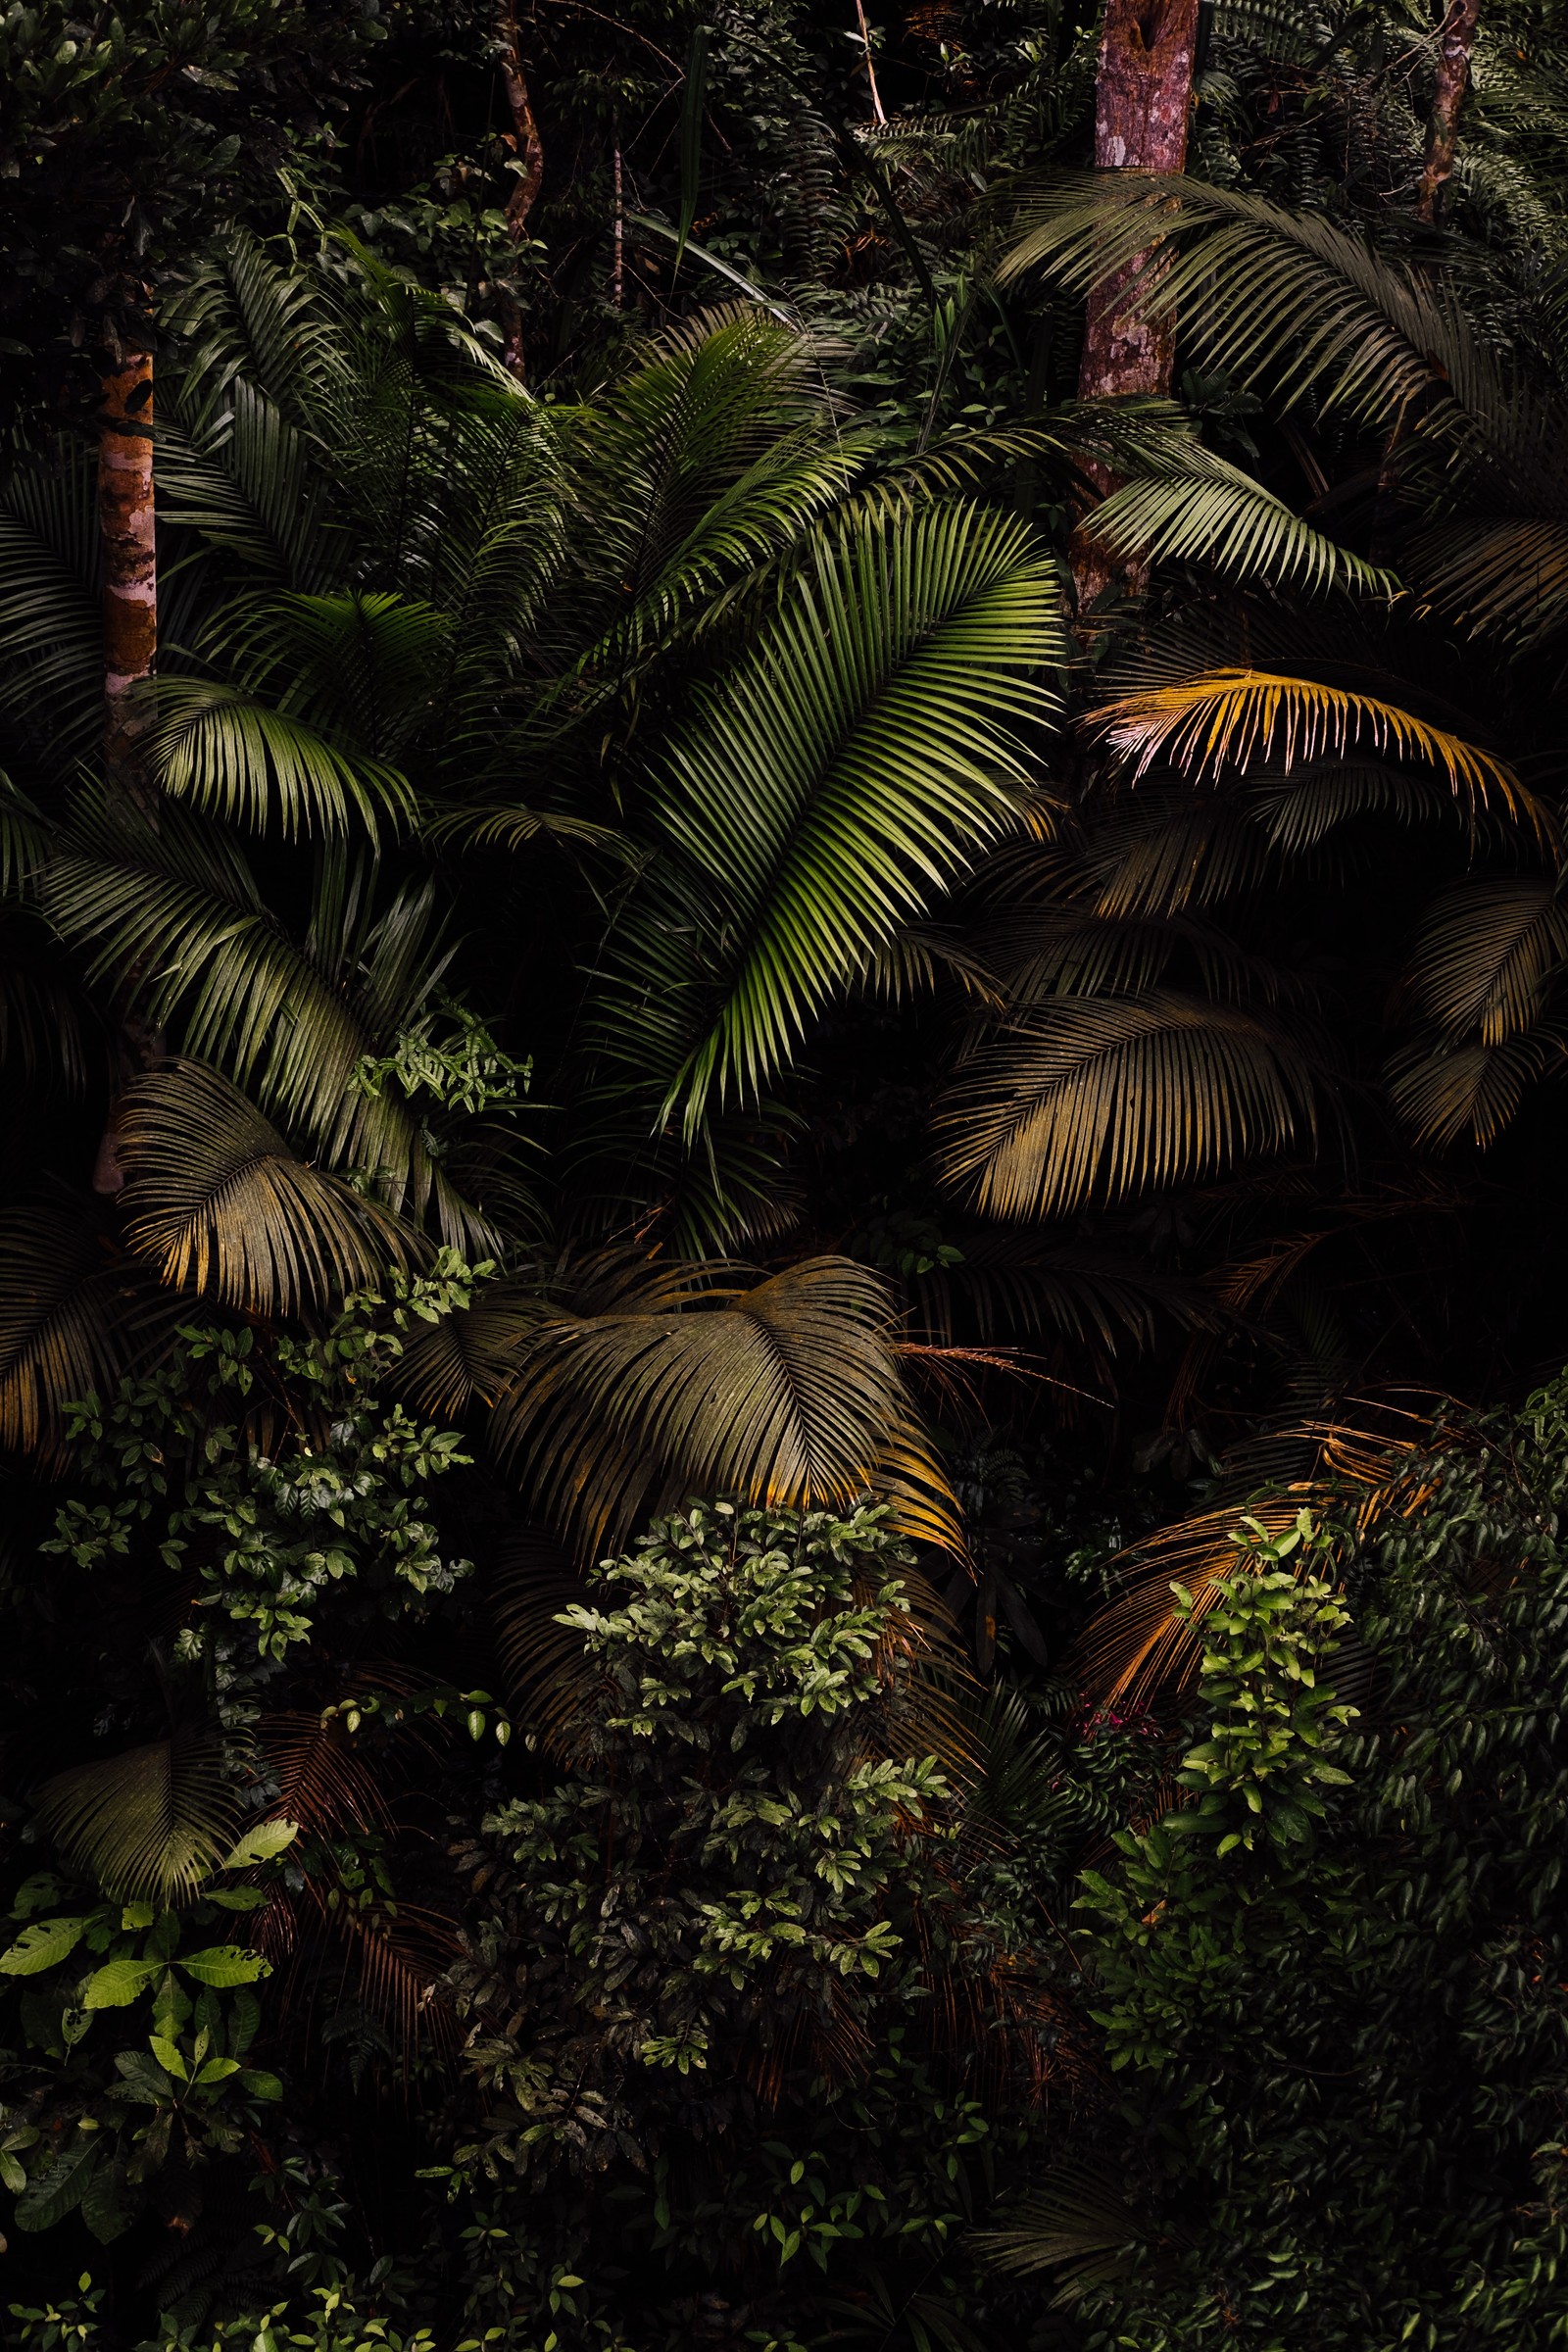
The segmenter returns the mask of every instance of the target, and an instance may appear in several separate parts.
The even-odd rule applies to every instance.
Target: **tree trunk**
[[[1095,167],[1177,174],[1185,168],[1200,0],[1107,0],[1097,74]],[[1093,287],[1089,298],[1079,382],[1081,398],[1168,394],[1174,354],[1174,324],[1169,318],[1152,319],[1128,301],[1129,291],[1146,268],[1139,259]],[[1119,569],[1081,529],[1073,535],[1072,565],[1080,612],[1088,611],[1115,578]],[[1090,467],[1102,496],[1115,485],[1107,469]],[[1123,573],[1130,588],[1140,587],[1146,574],[1136,568]]]
[[[153,805],[139,750],[146,717],[136,705],[134,691],[151,676],[157,652],[157,592],[153,439],[153,364],[150,351],[126,352],[116,370],[105,377],[98,454],[98,510],[104,571],[105,766],[108,780],[147,809]]]
[[[545,164],[544,149],[521,66],[514,0],[503,0],[496,23],[500,43],[500,71],[513,122],[513,146],[524,169],[515,177],[506,208],[507,222],[514,244],[522,243],[528,218],[541,189]],[[505,303],[505,355],[507,367],[519,382],[525,381],[521,309],[510,296]]]
[[[105,380],[100,418],[97,494],[104,577],[103,618],[106,778],[111,789],[126,796],[149,818],[156,822],[156,792],[147,775],[142,746],[147,714],[136,705],[135,690],[153,674],[158,637],[153,424],[153,363],[150,351],[127,351]],[[92,1179],[93,1191],[110,1198],[123,1189],[124,1173],[119,1156],[116,1114],[119,1098],[129,1078],[152,1063],[163,1051],[163,1039],[139,1016],[129,1013],[121,1024],[115,1096],[97,1151]]]
[[[1435,221],[1439,200],[1451,176],[1457,142],[1459,117],[1469,81],[1472,53],[1479,16],[1479,0],[1451,0],[1440,32],[1438,69],[1428,127],[1425,162],[1417,192],[1417,215],[1427,222]]]
[[[1199,0],[1107,0],[1097,78],[1095,162],[1098,169],[1139,170],[1163,174],[1180,173],[1185,168]],[[1093,289],[1089,303],[1079,385],[1081,397],[1168,393],[1175,341],[1170,321],[1151,322],[1126,309],[1126,292],[1142,267],[1136,262]]]

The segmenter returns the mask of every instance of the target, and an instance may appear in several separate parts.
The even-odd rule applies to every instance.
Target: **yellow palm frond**
[[[1553,831],[1548,813],[1505,762],[1495,756],[1381,699],[1309,680],[1250,669],[1216,669],[1122,698],[1100,709],[1088,722],[1115,755],[1131,763],[1135,783],[1156,760],[1178,766],[1196,781],[1266,761],[1288,771],[1298,761],[1387,753],[1433,767],[1444,773],[1454,796],[1474,812],[1501,809],[1544,840]]]

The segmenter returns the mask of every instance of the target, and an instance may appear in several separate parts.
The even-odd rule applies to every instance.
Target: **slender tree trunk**
[[[505,216],[514,245],[522,244],[527,220],[541,189],[545,164],[544,148],[521,65],[514,0],[503,0],[496,22],[500,45],[500,72],[513,122],[513,143],[524,169],[514,178]],[[509,296],[504,303],[505,354],[507,366],[519,382],[525,380],[521,308]]]
[[[98,453],[98,513],[104,575],[104,757],[107,782],[156,823],[157,797],[142,757],[146,718],[134,692],[153,674],[158,641],[153,409],[154,372],[151,351],[124,351],[117,368],[105,377]],[[116,1104],[128,1080],[163,1052],[163,1038],[137,1014],[122,1019],[117,1057]],[[92,1181],[95,1192],[111,1197],[122,1189],[125,1177],[119,1155],[114,1102],[96,1152]]]
[[[152,674],[157,649],[157,593],[153,440],[153,362],[149,351],[126,352],[116,369],[105,378],[98,455],[98,510],[104,572],[105,765],[109,782],[148,808],[153,805],[139,751],[145,716],[136,707],[135,692]]]
[[[1095,156],[1096,168],[1178,174],[1185,167],[1200,0],[1107,0],[1097,75]],[[1143,315],[1128,296],[1147,266],[1140,258],[1093,287],[1089,300],[1079,380],[1081,398],[1166,394],[1170,390],[1174,352],[1174,322]],[[1117,574],[1117,568],[1081,529],[1073,538],[1072,562],[1080,612],[1089,610]],[[1102,495],[1113,487],[1113,477],[1104,468],[1093,467]],[[1125,575],[1135,589],[1145,576],[1135,570]]]
[[[618,124],[617,121],[612,161],[613,210],[612,295],[613,307],[618,311],[623,306],[624,252],[623,158],[618,139]]]
[[[1438,206],[1452,172],[1457,141],[1459,117],[1469,82],[1472,55],[1479,15],[1479,0],[1451,0],[1440,31],[1438,69],[1429,120],[1424,167],[1417,190],[1418,217],[1429,223],[1436,219]]]

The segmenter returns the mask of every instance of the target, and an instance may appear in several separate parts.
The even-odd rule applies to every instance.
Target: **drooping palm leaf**
[[[271,833],[287,840],[318,833],[346,834],[356,821],[374,839],[379,818],[403,826],[413,817],[414,800],[408,781],[395,767],[365,755],[346,752],[298,716],[270,708],[219,681],[173,678],[163,681],[156,692],[160,718],[150,745],[153,771],[166,794],[258,833]]]
[[[696,1139],[710,1102],[755,1101],[831,997],[865,974],[904,921],[926,910],[1010,820],[1027,779],[1015,729],[1053,707],[1035,672],[1063,643],[1053,568],[1017,521],[955,505],[913,518],[871,516],[818,547],[790,601],[671,749],[657,818],[678,864],[657,874],[629,918],[615,985],[596,1020],[605,1058],[663,1080],[659,1118],[677,1118],[688,1144]]]
[[[92,1216],[65,1206],[10,1209],[0,1221],[0,1443],[56,1468],[63,1457],[67,1405],[106,1394],[169,1315],[152,1294],[152,1283]]]
[[[1545,838],[1551,829],[1547,813],[1504,760],[1376,697],[1300,679],[1247,668],[1208,672],[1106,704],[1092,714],[1089,725],[1129,767],[1136,782],[1157,759],[1180,766],[1196,780],[1267,761],[1287,772],[1297,763],[1372,749],[1419,761],[1442,772],[1458,802],[1476,811],[1494,805]]]
[[[262,1314],[288,1314],[373,1285],[392,1263],[407,1264],[418,1250],[417,1237],[342,1178],[304,1161],[245,1097],[216,1070],[185,1059],[137,1078],[122,1098],[119,1122],[119,1153],[128,1175],[123,1198],[131,1246],[156,1261],[163,1282],[219,1298],[231,1305]]]
[[[999,269],[1004,283],[1045,268],[1079,291],[1141,267],[1124,299],[1142,299],[1152,313],[1175,317],[1200,363],[1289,407],[1307,402],[1369,422],[1386,422],[1424,400],[1426,427],[1472,439],[1477,418],[1493,426],[1508,407],[1505,378],[1440,274],[1418,270],[1316,211],[1294,211],[1250,189],[1128,172],[1057,174],[1020,205],[1018,236]]]
[[[1419,1014],[1455,1036],[1474,1030],[1484,1046],[1494,1046],[1536,1023],[1545,1011],[1547,986],[1568,958],[1568,908],[1551,879],[1523,877],[1473,878],[1436,901],[1425,916],[1400,990],[1405,1001]]]
[[[1278,1152],[1316,1133],[1312,1070],[1298,1044],[1280,1026],[1240,1008],[1161,991],[1130,999],[1056,999],[980,1052],[942,1108],[943,1168],[949,1182],[971,1194],[986,1214],[1010,1220],[1070,1214],[1088,1200],[1113,1201],[1143,1190],[1163,1190],[1212,1173],[1244,1157]]]

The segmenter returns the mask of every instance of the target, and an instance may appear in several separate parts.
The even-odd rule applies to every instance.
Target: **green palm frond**
[[[1220,669],[1121,698],[1095,710],[1088,723],[1115,756],[1128,763],[1134,782],[1157,760],[1180,766],[1197,781],[1266,760],[1288,772],[1297,762],[1354,753],[1363,746],[1425,763],[1444,774],[1454,796],[1470,812],[1495,808],[1546,840],[1553,829],[1547,812],[1506,763],[1494,755],[1379,698],[1300,678],[1249,669]]]
[[[168,795],[256,833],[271,833],[287,841],[316,833],[347,834],[356,822],[374,840],[379,818],[400,827],[413,821],[415,802],[409,782],[395,767],[364,755],[345,752],[298,716],[270,708],[218,681],[170,678],[155,689],[159,721],[150,746],[153,772]]]
[[[1422,608],[1463,629],[1500,639],[1518,651],[1530,651],[1556,636],[1568,621],[1568,521],[1549,514],[1530,513],[1495,519],[1478,518],[1416,534],[1407,551],[1404,569]]]
[[[373,867],[327,843],[318,856],[310,931],[297,941],[268,909],[237,841],[192,813],[166,806],[156,830],[123,806],[102,799],[82,805],[75,832],[53,856],[45,879],[44,907],[58,930],[87,956],[89,975],[131,989],[152,1017],[193,1058],[212,1062],[330,1165],[354,1171],[396,1215],[432,1216],[442,1238],[474,1258],[494,1253],[495,1237],[483,1216],[461,1197],[433,1155],[417,1102],[393,1083],[374,1089],[360,1083],[366,1058],[386,1054],[428,1004],[453,951],[437,930],[433,885],[415,881],[378,904]]]
[[[984,1213],[1006,1220],[1068,1215],[1090,1200],[1108,1202],[1200,1179],[1245,1158],[1276,1152],[1316,1133],[1312,1071],[1298,1045],[1279,1026],[1241,1008],[1159,991],[1133,999],[1059,999],[980,1052],[939,1113],[945,1178],[973,1197]]]
[[[123,1198],[131,1247],[156,1261],[162,1282],[219,1298],[228,1304],[265,1314],[293,1313],[375,1285],[390,1264],[407,1264],[418,1251],[417,1238],[342,1178],[304,1161],[245,1097],[218,1072],[194,1061],[179,1061],[136,1079],[122,1100],[119,1123],[120,1155],[128,1175]]]
[[[575,699],[595,676],[615,692],[694,617],[709,629],[724,608],[726,587],[760,572],[839,503],[870,459],[869,435],[837,419],[808,339],[750,308],[706,314],[656,342],[646,362],[594,408],[564,421],[568,499],[595,518],[585,576],[575,585],[586,622],[598,607],[598,626],[564,680]]]
[[[13,464],[0,490],[0,704],[21,737],[52,760],[66,765],[89,752],[102,729],[102,632],[100,567],[92,466],[83,450],[63,441],[42,457]]]
[[[195,532],[206,545],[236,561],[249,575],[306,591],[336,585],[359,552],[334,498],[329,456],[317,439],[288,417],[255,381],[241,374],[227,383],[216,416],[201,414],[206,385],[196,354],[185,358],[185,380],[176,396],[183,422],[161,427],[157,462],[160,521]]]
[[[161,1740],[113,1757],[76,1766],[44,1783],[34,1798],[35,1813],[65,1858],[114,1899],[172,1906],[191,1898],[232,1846],[241,1823],[237,1793],[227,1775],[220,1741],[188,1737]]]
[[[662,873],[627,919],[616,983],[595,1023],[606,1059],[662,1082],[659,1121],[677,1117],[688,1144],[698,1135],[710,1102],[754,1102],[832,997],[862,978],[905,921],[927,912],[984,846],[1010,824],[1028,780],[1015,726],[1047,715],[1052,701],[1034,673],[1063,645],[1054,569],[1016,520],[955,505],[912,519],[868,518],[823,544],[751,653],[710,692],[670,753],[657,815],[679,866]]]
[[[1426,915],[1401,985],[1401,997],[1417,1013],[1452,1033],[1477,1032],[1482,1046],[1492,1047],[1535,1025],[1544,1010],[1548,985],[1568,958],[1568,908],[1551,880],[1524,877],[1475,878],[1438,900]]]
[[[1297,515],[1285,503],[1236,467],[1196,446],[1185,468],[1124,481],[1086,516],[1084,528],[1095,541],[1120,560],[1200,564],[1237,586],[1263,579],[1275,587],[1315,595],[1336,588],[1387,595],[1395,590],[1394,576],[1348,551]]]
[[[1372,760],[1305,760],[1289,771],[1254,770],[1249,777],[1248,813],[1275,855],[1298,858],[1317,848],[1335,829],[1359,814],[1384,813],[1407,824],[1429,817],[1457,816],[1473,823],[1480,812],[1446,793],[1437,779],[1419,770],[1404,770]]]
[[[1180,318],[1183,337],[1199,363],[1288,407],[1310,404],[1318,414],[1340,410],[1358,421],[1385,423],[1422,402],[1423,428],[1473,441],[1472,418],[1490,429],[1510,406],[1506,380],[1441,278],[1386,254],[1318,211],[1292,211],[1247,188],[1120,172],[1057,176],[1019,208],[1019,235],[999,268],[1003,283],[1046,268],[1079,292],[1128,270],[1147,257],[1135,288],[1151,313]]]
[[[1125,2278],[1147,2243],[1147,2232],[1115,2180],[1079,2163],[1055,2168],[1039,2189],[1012,2205],[1002,2223],[973,2232],[973,2242],[998,2268],[1026,2275],[1047,2269],[1059,2273],[1054,2307],[1068,2306],[1095,2289]]]

